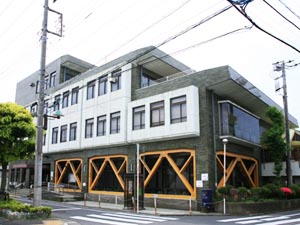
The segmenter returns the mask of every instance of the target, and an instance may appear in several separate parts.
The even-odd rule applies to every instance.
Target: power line
[[[300,53],[300,50],[295,47],[292,45],[277,37],[269,32],[265,30],[259,26],[247,15],[246,10],[247,4],[240,6],[240,10],[232,1],[228,0],[227,1],[239,12],[249,21],[258,29],[272,37],[277,40],[288,46],[293,49],[299,53]]]
[[[264,2],[277,13],[283,18],[298,29],[299,31],[300,29],[295,23],[294,23],[287,18],[275,8],[265,0],[262,1]]]
[[[281,0],[278,0],[281,4],[285,6],[289,11],[299,19],[300,19],[300,16],[298,15],[289,7]]]
[[[176,8],[169,13],[153,23],[144,29],[136,35],[130,39],[126,42],[122,44],[117,48],[106,55],[104,58],[106,58],[108,57],[117,51],[131,42],[143,34],[150,29],[156,25],[169,17],[176,12],[182,8],[192,0],[188,0],[186,1]],[[102,60],[101,58],[100,62]]]

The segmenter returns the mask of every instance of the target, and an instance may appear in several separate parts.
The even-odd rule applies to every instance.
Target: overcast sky
[[[63,13],[64,37],[58,37],[48,33],[47,54],[47,64],[66,53],[99,66],[117,57],[139,48],[151,45],[157,46],[193,25],[210,17],[230,4],[225,0],[133,0],[58,0],[54,3],[49,0],[50,8]],[[251,25],[236,9],[232,8],[196,27],[160,47],[164,51],[197,71],[224,65],[229,65],[276,102],[282,106],[282,96],[275,94],[275,83],[273,78],[272,63],[280,61],[294,60],[292,64],[300,63],[300,53],[255,28],[247,29],[207,42],[208,40]],[[39,69],[41,52],[40,41],[43,12],[43,0],[0,0],[0,102],[15,101],[16,83]],[[300,2],[295,0],[266,0],[287,19],[293,24],[284,19],[262,0],[255,0],[246,7],[246,12],[259,26],[300,50]],[[300,84],[300,65],[286,70],[289,112],[300,121],[300,106],[298,89]],[[49,11],[49,30],[56,30],[56,16]]]

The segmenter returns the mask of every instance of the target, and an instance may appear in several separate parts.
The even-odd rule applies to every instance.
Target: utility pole
[[[42,26],[41,47],[40,75],[39,80],[39,90],[37,118],[37,127],[36,138],[35,155],[34,178],[34,187],[33,206],[41,206],[42,194],[42,177],[43,155],[42,151],[43,145],[43,129],[44,107],[45,85],[46,61],[47,34],[49,31],[47,30],[48,18],[48,11],[56,13],[60,16],[62,23],[62,14],[48,8],[48,0],[45,0],[44,5],[44,10]],[[49,32],[60,36],[62,33],[62,28],[59,34],[53,32]]]
[[[291,163],[291,158],[290,139],[289,123],[288,110],[287,92],[286,75],[285,68],[286,66],[284,61],[282,61],[281,64],[277,63],[274,64],[274,71],[282,71],[282,79],[283,85],[282,83],[283,93],[283,103],[284,111],[285,125],[285,129],[286,149],[286,178],[287,186],[290,186],[293,182],[292,178]]]

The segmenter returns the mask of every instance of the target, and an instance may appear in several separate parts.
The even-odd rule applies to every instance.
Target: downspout
[[[211,106],[212,111],[211,116],[212,114],[212,128],[213,144],[213,153],[214,158],[213,162],[214,168],[214,184],[215,184],[214,188],[218,187],[217,186],[217,175],[216,158],[216,135],[215,130],[216,132],[215,117],[215,112],[214,101],[215,103],[214,93],[215,92],[211,91],[211,100],[212,108]]]

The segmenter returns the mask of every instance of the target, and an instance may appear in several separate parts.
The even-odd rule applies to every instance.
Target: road
[[[299,210],[276,213],[262,215],[248,216],[229,216],[225,215],[191,216],[164,216],[146,215],[142,213],[138,214],[128,211],[117,211],[86,207],[63,203],[48,201],[43,201],[43,205],[47,205],[52,207],[52,218],[57,218],[64,222],[60,225],[197,225],[241,225],[245,224],[258,225],[300,225],[300,214]],[[35,224],[39,225],[43,224],[43,221],[9,221],[0,219],[0,225],[31,225]]]

